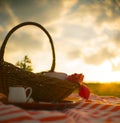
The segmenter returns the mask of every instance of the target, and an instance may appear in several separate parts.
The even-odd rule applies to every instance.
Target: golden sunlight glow
[[[0,26],[0,33],[2,34],[0,37],[0,44],[2,44],[3,39],[6,33],[13,27],[17,24],[26,20],[33,21],[38,23],[45,27],[53,39],[53,43],[55,48],[56,61],[55,72],[62,72],[68,74],[68,75],[76,73],[84,73],[84,82],[98,82],[103,83],[118,82],[120,83],[120,47],[119,49],[120,43],[119,44],[120,34],[120,18],[118,6],[111,0],[100,1],[88,2],[89,0],[82,1],[78,0],[59,0],[55,2],[51,1],[52,4],[46,1],[36,2],[30,1],[28,6],[29,14],[26,12],[26,6],[20,6],[22,5],[22,3],[12,2],[10,3],[5,0],[3,3],[2,11],[0,13],[0,17],[1,21]],[[44,31],[34,25],[30,25],[15,31],[9,39],[11,43],[8,43],[6,48],[4,60],[8,62],[15,64],[19,61],[26,55],[31,59],[32,63],[33,72],[39,72],[46,71],[50,70],[52,62],[52,55],[50,42],[48,37]],[[27,5],[28,3],[25,2],[25,5]],[[87,6],[89,2],[89,7]],[[32,5],[34,7],[31,9]],[[24,11],[19,11],[22,9]],[[8,16],[6,20],[6,15]],[[105,11],[103,14],[103,10]],[[117,9],[110,9],[115,8]]]
[[[115,82],[119,82],[120,78],[120,71],[114,72],[112,70],[112,65],[110,61],[105,61],[103,64],[96,67],[97,66],[91,66],[87,68],[86,68],[85,64],[81,61],[77,60],[73,61],[67,63],[69,64],[64,64],[66,63],[64,60],[62,65],[57,65],[55,71],[58,72],[63,72],[68,74],[69,75],[75,73],[83,73],[85,76],[84,81],[87,82],[95,82],[106,83]],[[35,66],[34,67],[35,72],[40,72],[40,69],[44,70],[48,70],[50,68],[49,64],[48,67],[47,69],[46,66],[44,63],[40,63],[40,62],[36,60],[37,61]],[[48,65],[49,63],[48,61],[47,63]]]
[[[102,83],[119,82],[120,78],[120,71],[114,71],[116,72],[112,71],[112,66],[111,62],[107,61],[104,62],[104,63],[96,68],[93,74],[95,75],[93,76],[92,77],[93,81],[99,82]],[[90,79],[88,78],[87,78],[88,80]]]

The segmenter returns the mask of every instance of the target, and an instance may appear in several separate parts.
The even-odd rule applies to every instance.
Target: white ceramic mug
[[[23,102],[27,102],[29,100],[32,93],[32,88],[30,87],[25,88],[20,86],[21,87],[17,86],[15,87],[9,87],[8,101],[11,102],[21,102],[19,103]],[[28,97],[26,93],[29,89],[29,92]]]

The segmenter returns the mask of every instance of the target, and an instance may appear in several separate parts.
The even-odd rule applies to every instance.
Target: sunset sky
[[[64,72],[68,74],[77,73],[83,73],[85,76],[84,81],[89,82],[111,82],[120,81],[120,0],[0,0],[0,45],[1,45],[8,31],[16,25],[23,22],[28,21],[33,21],[39,23],[45,27],[51,35],[54,42],[55,49],[56,55],[56,66],[55,71],[60,72]],[[16,31],[10,38],[5,51],[5,60],[11,63],[15,64],[19,60],[23,59],[24,55],[27,55],[31,58],[34,70],[34,72],[39,72],[50,69],[51,64],[52,60],[51,49],[50,44],[46,35],[38,28],[34,26],[25,26]]]

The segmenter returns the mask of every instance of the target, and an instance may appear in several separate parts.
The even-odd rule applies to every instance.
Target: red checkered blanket
[[[26,110],[16,106],[12,105],[7,105],[0,102],[0,123],[57,123],[55,122],[60,123],[120,123],[120,98],[116,97],[104,96],[99,96],[92,94],[90,95],[90,99],[86,101],[87,100],[81,100],[79,103],[79,104],[72,108],[69,108],[61,110]],[[75,96],[77,95],[73,95],[71,96]]]

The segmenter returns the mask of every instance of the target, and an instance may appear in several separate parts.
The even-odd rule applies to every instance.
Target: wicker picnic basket
[[[48,72],[54,72],[55,66],[55,54],[53,42],[51,37],[47,30],[41,25],[35,22],[23,22],[25,23],[21,23],[16,26],[12,28],[6,36],[1,47],[0,52],[0,92],[4,93],[4,94],[8,95],[10,86],[17,86],[15,85],[27,86],[32,87],[33,90],[32,97],[35,101],[40,101],[55,102],[60,101],[71,94],[75,89],[80,89],[80,85],[78,83],[72,82],[66,80],[62,80],[57,78],[51,77],[49,77],[45,75],[41,72],[41,74],[39,74],[23,70],[24,69],[19,68],[12,64],[5,61],[4,60],[4,53],[7,42],[13,32],[14,32],[19,28],[27,25],[31,25],[39,27],[42,31],[44,31],[48,38],[50,42],[52,50],[52,54],[53,58],[51,68]]]

